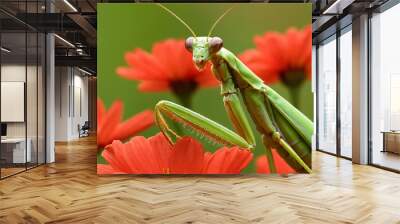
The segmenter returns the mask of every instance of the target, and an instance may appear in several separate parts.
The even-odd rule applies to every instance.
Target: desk
[[[383,152],[390,152],[400,154],[400,132],[398,131],[385,131],[387,132],[382,132],[383,134]]]
[[[31,162],[31,146],[32,142],[30,138],[26,138],[28,143],[25,152],[25,138],[4,138],[6,139],[1,139],[2,151],[1,155],[6,161],[6,163],[22,163]]]

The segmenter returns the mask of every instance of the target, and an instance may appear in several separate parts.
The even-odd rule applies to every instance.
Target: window
[[[351,26],[349,26],[342,31],[339,41],[340,41],[340,60],[340,101],[340,155],[348,158],[352,158],[352,33]]]
[[[45,34],[44,34],[7,14],[0,12],[0,16],[9,23],[0,23],[0,45],[1,49],[0,66],[0,88],[1,92],[0,101],[1,101],[0,108],[1,138],[0,151],[0,178],[4,178],[11,175],[18,173],[45,163],[45,60],[46,56],[45,51]],[[41,5],[45,2],[36,1],[32,2],[18,2],[19,9],[18,13],[34,13],[39,12]],[[7,4],[2,2],[0,5]]]
[[[318,88],[317,86],[318,94],[318,149],[324,151],[332,153],[336,153],[336,78],[337,74],[336,67],[336,37],[335,35],[319,45],[318,52]]]
[[[372,146],[370,155],[370,159],[373,164],[397,170],[400,170],[400,105],[399,101],[400,91],[400,65],[399,61],[400,43],[400,27],[397,25],[400,20],[400,6],[399,4],[379,14],[375,14],[371,19],[371,61],[371,74],[370,121],[371,119],[370,131]]]

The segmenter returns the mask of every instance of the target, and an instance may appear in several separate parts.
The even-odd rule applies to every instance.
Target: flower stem
[[[170,84],[170,87],[172,91],[178,100],[181,105],[189,109],[191,109],[192,105],[192,97],[196,90],[198,86],[197,82],[191,81],[175,81]]]
[[[300,90],[301,85],[297,85],[295,86],[289,87],[289,92],[293,106],[294,106],[298,109],[301,109],[299,108],[300,100]]]
[[[192,109],[192,100],[193,92],[185,94],[175,94],[178,99],[179,103],[183,106],[189,109]]]

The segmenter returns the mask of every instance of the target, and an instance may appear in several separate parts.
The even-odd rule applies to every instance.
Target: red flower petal
[[[103,126],[104,116],[106,112],[104,104],[102,100],[101,99],[97,99],[97,125],[100,126],[98,127]]]
[[[282,34],[271,32],[273,33],[267,33],[262,36],[258,36],[253,39],[258,49],[262,54],[264,58],[264,62],[270,69],[279,70],[283,70],[288,67],[287,58],[287,50],[288,48],[287,44],[286,39]]]
[[[139,84],[138,88],[140,91],[147,92],[157,92],[164,91],[169,89],[169,84],[168,82],[160,81],[143,81]]]
[[[120,170],[123,172],[128,173],[137,173],[132,164],[132,168],[130,165],[130,159],[129,157],[125,158],[124,153],[127,149],[126,150],[126,145],[121,142],[122,141],[115,140],[112,144],[108,145],[107,146],[102,153],[103,158],[109,163],[109,165],[115,169]]]
[[[149,80],[163,80],[166,72],[165,69],[158,59],[158,58],[154,57],[153,55],[146,52],[141,49],[136,49],[132,52],[129,52],[125,54],[125,58],[127,62],[132,68],[137,69],[135,70],[142,73],[139,74],[144,74],[146,75],[145,79]]]
[[[164,172],[161,173],[167,173],[169,170],[169,160],[171,156],[172,152],[172,147],[168,141],[164,136],[162,133],[158,133],[158,134],[149,138],[148,139],[149,142],[151,146],[159,155],[155,158],[158,161],[159,169]]]
[[[135,137],[131,140],[128,143],[124,144],[119,141],[115,141],[110,145],[106,147],[102,154],[109,164],[115,169],[120,170],[126,173],[135,174],[152,174],[163,173],[159,168],[157,157],[157,150],[153,149],[148,141],[144,137],[138,136],[140,137]]]
[[[123,172],[116,170],[111,166],[109,165],[102,164],[98,164],[97,167],[97,174],[101,174],[99,175],[106,174],[123,174]]]
[[[273,154],[274,161],[277,171],[278,174],[286,174],[295,173],[295,170],[287,164],[285,160],[281,158],[279,154],[277,153],[275,149],[272,150],[272,156]],[[256,168],[257,173],[259,173],[270,174],[268,162],[267,157],[264,155],[259,157],[258,158],[256,162]]]
[[[124,140],[127,138],[137,134],[139,132],[148,128],[154,124],[154,117],[153,112],[149,110],[146,110],[142,112],[135,115],[126,121],[122,123],[119,124],[114,133],[114,138],[120,140]]]
[[[119,141],[115,141],[106,147],[102,154],[111,167],[115,170],[119,170],[122,172],[130,174],[161,174],[168,173],[169,159],[171,157],[172,149],[168,142],[162,134],[159,134],[148,139],[140,136],[132,139],[127,143],[122,143]]]
[[[249,163],[252,159],[253,155],[249,150],[243,150],[236,147],[230,148],[224,147],[219,149],[208,159],[208,163],[205,169],[205,173],[212,174],[239,174]]]
[[[177,141],[172,151],[169,163],[170,173],[177,174],[200,174],[202,173],[204,158],[204,151],[202,145],[196,141],[192,138],[188,137],[185,137]]]
[[[186,50],[184,46],[185,42],[184,40],[179,40],[169,39],[162,42],[155,43],[152,51],[154,55],[163,65],[166,70],[165,75],[172,79],[176,80],[180,80],[189,78],[189,77],[198,73],[195,69],[191,58],[191,54]]]
[[[127,154],[125,155],[130,157],[130,163],[132,163],[137,171],[142,174],[161,174],[165,172],[161,169],[160,170],[159,160],[161,150],[169,150],[166,148],[154,148],[147,139],[141,136],[139,136],[134,138],[127,144],[127,148],[129,148],[129,155]]]
[[[260,36],[255,36],[254,41],[257,48],[243,53],[240,57],[245,64],[261,78],[267,83],[271,83],[277,81],[280,76],[292,71],[298,72],[304,71],[307,78],[311,78],[311,41],[312,37],[311,30],[311,26],[308,26],[301,30],[293,28],[289,28],[286,33],[268,32]]]
[[[246,51],[244,53],[239,56],[240,60],[252,71],[263,80],[266,84],[270,84],[274,83],[279,80],[279,76],[277,72],[271,71],[270,67],[267,66],[264,61],[261,52],[254,49]]]
[[[237,147],[229,148],[225,147],[218,150],[213,154],[204,151],[202,145],[194,139],[189,137],[185,137],[177,141],[172,147],[162,133],[156,135],[147,139],[143,137],[135,137],[127,143],[123,143],[119,141],[115,141],[106,147],[102,154],[105,159],[109,164],[107,167],[99,167],[99,173],[113,172],[135,174],[199,174],[203,173],[216,174],[234,174],[239,173],[248,165],[252,158],[252,153],[247,150],[242,150]]]
[[[131,80],[158,80],[158,79],[148,75],[148,74],[140,70],[132,68],[126,67],[118,67],[116,71],[117,74],[126,79]]]
[[[210,66],[201,72],[196,69],[192,59],[192,54],[186,50],[184,45],[185,41],[183,40],[169,39],[167,40],[155,43],[151,53],[148,53],[140,49],[137,49],[131,52],[127,52],[125,55],[125,59],[129,67],[119,67],[117,70],[117,74],[124,78],[131,80],[136,80],[140,81],[139,88],[140,91],[164,91],[169,89],[171,83],[178,81],[182,83],[186,82],[191,83],[196,82],[198,85],[203,87],[214,86],[218,84],[218,82],[211,72]]]
[[[101,99],[97,99],[98,109],[98,120],[97,141],[98,147],[102,148],[109,144],[114,140],[124,140],[135,135],[139,132],[144,130],[150,127],[154,122],[154,117],[151,111],[147,110],[132,117],[126,121],[121,123],[122,114],[123,110],[123,105],[122,101],[116,100],[107,112]]]
[[[98,146],[103,147],[108,144],[113,140],[114,134],[115,131],[118,125],[121,120],[123,107],[122,101],[117,100],[113,103],[111,107],[105,114],[103,118],[100,119],[105,120],[100,122],[99,121],[100,125],[98,128],[97,135],[97,142]]]

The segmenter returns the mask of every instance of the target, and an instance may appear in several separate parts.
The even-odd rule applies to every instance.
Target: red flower
[[[151,54],[139,48],[125,54],[125,59],[129,67],[119,67],[117,70],[117,74],[127,79],[140,81],[139,90],[148,92],[172,90],[174,92],[179,94],[183,91],[194,90],[200,86],[214,86],[218,84],[216,78],[212,75],[211,70],[209,65],[201,72],[196,69],[192,60],[192,54],[185,49],[185,40],[168,39],[154,44]]]
[[[124,140],[150,127],[154,122],[154,117],[152,111],[148,110],[142,112],[121,123],[122,117],[123,107],[123,103],[118,100],[114,102],[107,112],[101,99],[98,99],[97,102],[98,123],[97,136],[97,144],[99,148],[102,148],[109,144],[114,140]]]
[[[106,147],[102,154],[104,158],[108,161],[109,165],[98,165],[98,174],[118,174],[122,173],[127,174],[238,174],[245,168],[252,159],[252,153],[247,150],[243,150],[236,147],[229,148],[225,147],[219,149],[214,153],[204,152],[202,145],[194,139],[190,137],[185,137],[179,140],[172,147],[163,135],[160,133],[147,139],[143,137],[135,137],[126,143],[115,141]]]
[[[275,149],[272,149],[272,153],[277,171],[278,174],[284,174],[295,173],[295,170],[287,164],[285,160],[281,158],[281,156],[277,153]],[[257,173],[270,174],[268,162],[267,158],[264,154],[264,156],[260,156],[256,161],[256,171]]]
[[[257,49],[250,50],[243,53],[240,58],[247,66],[267,83],[272,83],[278,81],[279,79],[289,86],[297,85],[306,78],[311,79],[311,72],[312,48],[311,44],[312,36],[311,27],[310,25],[301,30],[293,28],[288,29],[286,33],[268,32],[261,36],[255,36],[254,41]]]

